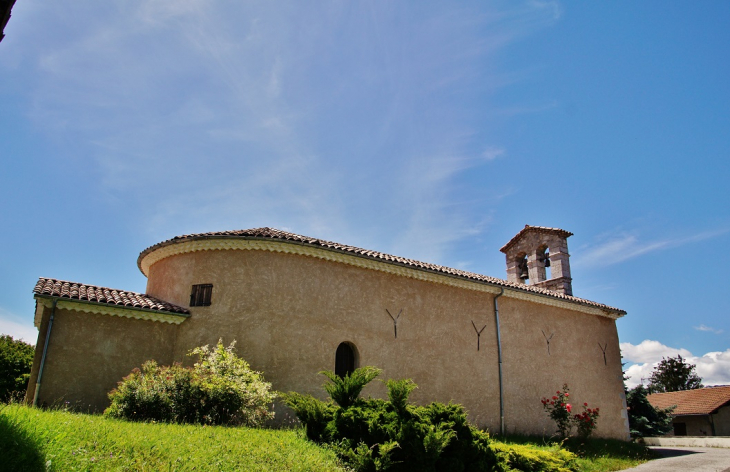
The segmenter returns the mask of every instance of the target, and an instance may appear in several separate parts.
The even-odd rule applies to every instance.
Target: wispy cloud
[[[58,41],[39,43],[28,37],[28,56],[36,59],[41,72],[30,86],[33,106],[31,112],[40,129],[77,144],[70,159],[80,160],[99,194],[137,206],[142,228],[153,239],[181,232],[266,225],[289,226],[300,232],[364,245],[376,240],[387,246],[379,249],[437,262],[452,243],[482,230],[489,220],[474,221],[474,214],[488,215],[495,202],[483,197],[484,189],[456,183],[462,171],[489,173],[481,167],[506,155],[505,149],[479,137],[470,127],[470,116],[481,111],[477,93],[493,93],[508,84],[529,78],[530,72],[499,69],[493,57],[518,40],[559,20],[558,3],[536,1],[498,8],[488,4],[455,8],[436,4],[416,10],[395,4],[361,2],[319,4],[219,3],[197,0],[175,2],[159,1],[102,4],[90,2],[35,10],[34,22],[54,28],[69,28],[75,33],[53,32]],[[503,195],[512,191],[497,179],[488,192]]]
[[[490,161],[502,156],[505,154],[505,149],[497,147],[488,147],[482,154],[482,156],[485,160]]]
[[[706,332],[710,332],[715,334],[719,334],[723,333],[723,329],[716,329],[702,324],[698,326],[694,326],[693,329],[700,331]]]
[[[687,237],[669,238],[645,241],[633,234],[624,233],[604,240],[594,245],[583,248],[580,254],[576,257],[575,264],[587,266],[608,266],[629,260],[652,252],[670,249],[697,242],[718,237],[729,233],[730,229],[719,229],[721,230],[705,231]]]
[[[620,343],[621,352],[624,359],[635,364],[631,365],[625,372],[631,378],[626,382],[630,388],[642,383],[646,384],[654,369],[663,358],[681,355],[687,362],[696,366],[696,371],[706,386],[730,384],[730,349],[720,352],[709,352],[701,356],[695,356],[687,349],[669,347],[657,341],[645,340],[636,346],[630,343]]]

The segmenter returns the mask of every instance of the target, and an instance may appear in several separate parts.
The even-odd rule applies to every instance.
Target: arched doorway
[[[344,342],[338,346],[336,353],[335,366],[335,374],[340,377],[344,377],[352,373],[356,367],[356,357],[354,347],[348,343]]]

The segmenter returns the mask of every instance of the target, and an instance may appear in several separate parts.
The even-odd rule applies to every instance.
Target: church
[[[500,249],[506,256],[506,280],[268,228],[181,235],[144,249],[136,262],[148,281],[145,294],[41,277],[33,290],[36,302],[35,323],[39,333],[26,400],[40,406],[66,402],[81,411],[102,411],[108,404],[107,394],[132,370],[151,358],[164,365],[191,360],[185,354],[199,345],[236,342],[236,351],[280,391],[298,391],[325,399],[321,370],[332,370],[341,375],[368,364],[382,369],[381,379],[412,378],[419,387],[411,396],[413,403],[454,402],[465,406],[473,423],[494,433],[552,434],[555,428],[539,401],[568,384],[573,402],[600,408],[596,436],[628,439],[628,425],[616,321],[626,311],[573,296],[567,240],[571,233],[557,228],[526,226]],[[385,385],[375,381],[364,390],[365,396],[385,397]],[[287,420],[288,409],[276,404],[278,421]]]

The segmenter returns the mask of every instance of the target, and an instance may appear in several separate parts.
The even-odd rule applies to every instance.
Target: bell
[[[547,267],[545,268],[550,267],[550,262],[549,255],[546,254],[544,259],[545,265],[543,266]]]
[[[524,280],[529,279],[529,274],[527,265],[527,261],[523,259],[524,260],[520,261],[519,267],[520,271],[519,277]]]

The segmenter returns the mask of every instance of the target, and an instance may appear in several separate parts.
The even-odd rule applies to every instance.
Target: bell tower
[[[528,284],[572,296],[572,280],[570,271],[567,238],[574,234],[561,229],[527,225],[499,250],[506,254],[507,274],[507,281],[515,283]]]

